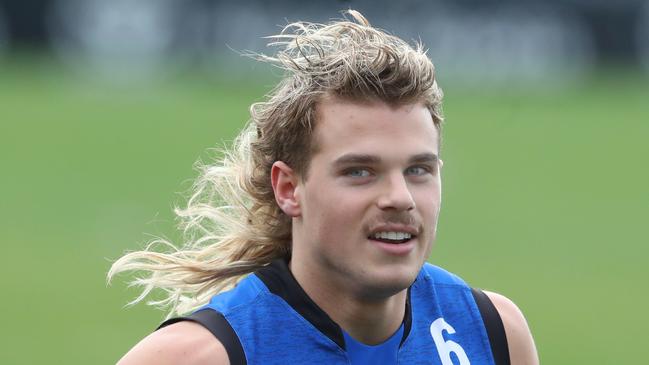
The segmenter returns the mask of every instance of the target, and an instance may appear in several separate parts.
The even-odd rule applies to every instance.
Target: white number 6
[[[443,331],[447,331],[450,335],[456,332],[454,328],[447,323],[443,318],[439,318],[432,323],[430,327],[430,331],[438,351],[442,364],[443,365],[454,365],[450,355],[453,351],[459,360],[459,365],[470,365],[469,359],[461,346],[457,343],[450,340],[446,341],[443,336]]]

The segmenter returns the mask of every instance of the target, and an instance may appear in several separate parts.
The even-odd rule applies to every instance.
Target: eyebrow
[[[378,156],[366,154],[345,154],[334,161],[334,165],[364,164],[377,164],[381,162],[381,160]],[[413,156],[409,158],[408,163],[434,163],[438,161],[438,156],[433,153],[422,153]]]
[[[409,159],[409,163],[435,163],[439,160],[437,154],[431,153],[422,153],[413,156]]]
[[[361,164],[377,164],[382,160],[378,157],[373,155],[363,154],[346,154],[334,160],[334,165],[338,165]]]

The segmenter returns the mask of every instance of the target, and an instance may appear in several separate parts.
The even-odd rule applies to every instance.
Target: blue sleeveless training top
[[[197,312],[210,309],[221,313],[239,339],[247,364],[340,364],[357,365],[350,360],[358,355],[358,344],[349,343],[342,329],[321,309],[304,292],[290,272],[284,260],[278,260],[245,278],[232,290],[214,296],[210,302]],[[436,266],[426,263],[409,289],[401,337],[383,344],[392,343],[394,353],[379,364],[494,365],[488,336],[470,287],[458,277]]]
[[[397,364],[397,356],[401,338],[402,340],[404,329],[403,323],[396,332],[389,338],[381,344],[373,345],[367,345],[358,341],[352,337],[343,330],[343,334],[346,348],[345,349],[351,365],[380,364]]]

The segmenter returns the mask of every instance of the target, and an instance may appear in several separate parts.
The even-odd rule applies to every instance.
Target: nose
[[[407,182],[403,174],[399,173],[388,177],[383,185],[383,190],[377,202],[378,207],[383,210],[409,211],[415,208],[415,202]]]

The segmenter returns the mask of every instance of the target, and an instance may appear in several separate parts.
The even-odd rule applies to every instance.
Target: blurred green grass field
[[[110,364],[116,360],[163,319],[164,313],[143,305],[123,308],[138,292],[126,287],[124,275],[108,288],[104,279],[111,262],[126,250],[139,248],[155,234],[177,239],[172,212],[173,204],[182,204],[195,173],[191,165],[210,156],[208,149],[230,141],[246,120],[249,103],[260,100],[273,83],[269,78],[181,76],[144,87],[130,88],[80,80],[64,70],[39,62],[25,65],[0,64],[0,242],[2,246],[0,364]],[[532,328],[543,364],[635,364],[647,362],[648,255],[649,181],[649,86],[647,76],[609,71],[588,81],[563,88],[527,86],[508,89],[503,86],[476,91],[446,83],[444,148],[444,200],[438,240],[430,261],[458,273],[472,285],[501,292],[512,298],[524,311]]]

